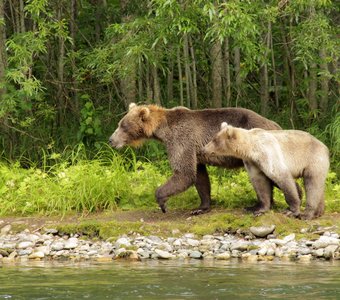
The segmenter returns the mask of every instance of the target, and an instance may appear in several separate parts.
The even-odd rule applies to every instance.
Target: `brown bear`
[[[280,130],[268,131],[256,128],[257,129],[246,130],[242,128],[236,128],[223,122],[221,126],[221,131],[216,134],[212,141],[207,144],[204,149],[207,155],[220,155],[233,156],[242,159],[250,177],[259,200],[262,202],[263,211],[268,210],[270,206],[270,198],[271,186],[268,178],[274,182],[283,192],[286,200],[289,206],[290,214],[296,216],[300,216],[300,201],[299,192],[293,179],[303,177],[306,194],[306,208],[301,218],[306,219],[310,219],[318,217],[324,213],[324,192],[325,182],[329,167],[329,150],[325,145],[307,132],[296,130]],[[262,186],[257,184],[257,180],[262,177]],[[267,179],[267,184],[263,184]]]
[[[275,129],[280,129],[279,125],[250,110],[242,108],[231,108],[192,110],[182,107],[177,107],[169,109],[154,105],[138,105],[131,103],[127,114],[120,120],[118,127],[109,139],[109,143],[116,148],[120,148],[126,145],[137,146],[147,139],[156,139],[165,144],[173,174],[168,181],[157,189],[156,196],[160,208],[165,212],[165,204],[168,198],[188,189],[191,185],[195,185],[201,200],[200,207],[191,214],[204,213],[210,209],[210,183],[206,167],[207,164],[229,168],[235,168],[243,166],[242,160],[231,157],[213,157],[203,153],[203,148],[219,130],[222,122],[227,120],[230,124],[248,129],[258,127],[270,130]]]

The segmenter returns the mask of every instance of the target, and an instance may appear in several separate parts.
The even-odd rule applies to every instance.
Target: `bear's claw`
[[[191,211],[191,215],[198,215],[207,213],[212,209],[208,208],[199,208]]]

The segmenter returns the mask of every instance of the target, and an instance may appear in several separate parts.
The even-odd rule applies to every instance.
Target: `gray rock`
[[[19,252],[17,252],[19,256],[31,255],[30,254],[34,251],[30,248],[28,249],[21,249],[17,251]]]
[[[156,236],[148,236],[146,240],[149,243],[154,245],[158,245],[164,242],[163,241],[163,240]]]
[[[330,236],[326,236],[322,235],[324,236],[320,236],[320,238],[313,243],[313,248],[318,249],[322,248],[326,248],[329,245],[340,245],[340,240],[336,238],[334,238]]]
[[[173,255],[167,251],[164,251],[159,249],[155,249],[155,252],[160,258],[165,259],[169,259],[174,257],[174,255]]]
[[[120,248],[126,246],[124,247],[131,246],[130,239],[126,238],[127,237],[123,237],[119,238],[116,242],[115,245],[116,248]]]
[[[265,237],[270,234],[274,232],[275,228],[275,225],[270,225],[272,226],[265,226],[253,227],[255,226],[250,227],[250,232],[256,236],[261,238]]]
[[[240,240],[235,243],[231,245],[230,249],[233,250],[246,251],[248,248],[250,244],[248,241],[244,241]]]
[[[316,250],[312,253],[316,256],[319,257],[325,256],[324,255],[324,248],[320,248]]]
[[[196,250],[189,252],[189,257],[191,258],[198,259],[202,258],[202,253],[199,251]]]
[[[63,249],[64,249],[64,242],[60,241],[55,241],[57,242],[53,242],[51,245],[51,250],[55,251],[59,251]]]

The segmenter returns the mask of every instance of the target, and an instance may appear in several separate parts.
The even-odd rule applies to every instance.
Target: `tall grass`
[[[124,210],[146,208],[158,209],[154,194],[156,188],[167,180],[171,173],[167,161],[149,162],[144,158],[136,157],[135,152],[129,149],[122,153],[116,151],[104,145],[96,155],[94,159],[88,160],[84,146],[80,145],[72,149],[67,149],[62,153],[50,153],[42,152],[40,165],[30,163],[29,167],[24,168],[18,163],[0,162],[0,215],[29,215],[33,214],[50,215],[61,215],[71,212],[85,213],[120,209]],[[232,171],[209,167],[209,171],[211,179],[213,204],[218,207],[231,208],[241,208],[254,204],[257,200],[246,171]],[[339,211],[340,187],[336,173],[330,172],[327,182],[327,198],[326,206],[328,211]],[[199,206],[199,198],[194,188],[190,188],[189,190],[169,200],[168,205],[169,209],[180,208],[193,208]],[[286,207],[287,205],[281,193],[276,192],[275,197],[279,207]]]

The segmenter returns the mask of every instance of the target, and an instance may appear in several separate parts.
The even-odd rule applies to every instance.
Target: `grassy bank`
[[[88,160],[79,154],[66,157],[56,154],[48,156],[43,156],[43,163],[39,168],[33,165],[28,168],[23,168],[16,164],[0,163],[0,215],[64,215],[71,212],[82,213],[84,214],[108,210],[157,209],[154,195],[155,189],[164,182],[171,174],[167,161],[149,162],[135,157],[134,152],[127,150],[123,155],[107,148],[106,152],[102,152],[96,159]],[[247,174],[244,170],[233,171],[210,167],[210,173],[212,188],[213,205],[218,208],[234,209],[252,205],[256,202],[256,197]],[[340,185],[335,172],[330,172],[326,184],[326,212],[340,212]],[[194,187],[175,197],[169,198],[168,209],[190,209],[199,205],[198,195]],[[275,194],[277,209],[286,208],[286,203],[281,192],[276,189]]]
[[[277,233],[299,232],[301,228],[311,228],[310,233],[319,225],[328,226],[336,225],[340,227],[339,212],[340,186],[336,173],[330,171],[326,185],[326,214],[320,219],[308,222],[288,218],[279,212],[288,207],[281,192],[275,189],[275,209],[260,218],[255,218],[250,214],[243,212],[244,207],[253,205],[256,201],[256,197],[245,170],[233,171],[210,167],[209,171],[212,185],[213,211],[205,216],[191,217],[189,211],[199,205],[199,199],[196,190],[192,188],[168,201],[168,213],[164,215],[159,211],[154,196],[155,189],[164,182],[171,174],[167,161],[149,162],[141,157],[137,159],[133,152],[129,150],[122,154],[108,148],[94,159],[90,160],[79,154],[66,157],[55,153],[43,156],[43,162],[39,167],[32,165],[26,169],[16,164],[0,163],[0,216],[5,219],[33,216],[29,220],[34,223],[37,216],[46,220],[55,220],[61,230],[70,233],[75,232],[97,236],[101,238],[115,237],[125,233],[157,234],[168,235],[175,229],[180,233],[190,231],[200,235],[246,229],[255,225],[277,224]],[[69,216],[77,216],[76,221]]]

